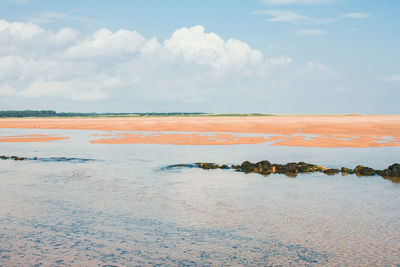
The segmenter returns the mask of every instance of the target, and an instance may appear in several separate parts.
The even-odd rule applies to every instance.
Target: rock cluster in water
[[[1,159],[5,160],[10,159],[17,161],[27,160],[29,158],[14,156],[9,156],[1,155],[0,158]],[[32,158],[35,160],[37,160],[37,157]],[[29,159],[31,159],[30,157]]]
[[[190,166],[209,170],[212,169],[233,169],[240,172],[251,173],[257,173],[267,175],[273,173],[284,174],[290,176],[295,176],[300,173],[322,172],[328,175],[334,175],[340,173],[343,175],[351,174],[355,174],[358,176],[368,176],[379,175],[385,178],[400,178],[400,164],[394,164],[383,170],[376,170],[372,168],[359,165],[352,169],[344,167],[340,169],[331,169],[321,166],[303,162],[282,164],[273,164],[266,160],[255,163],[253,163],[246,161],[239,165],[234,165],[230,166],[226,165],[220,165],[212,163],[196,163]],[[179,165],[173,165],[178,167],[180,166],[185,167],[184,163]]]
[[[0,155],[0,160],[6,160],[25,161],[30,161],[35,160],[33,161],[50,162],[63,162],[65,161],[70,162],[81,163],[89,161],[94,161],[91,159],[77,158],[57,157],[37,158],[39,157],[26,157],[12,156]]]

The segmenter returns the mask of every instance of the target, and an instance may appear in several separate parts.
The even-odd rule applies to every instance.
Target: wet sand
[[[127,118],[40,118],[0,119],[0,128],[39,129],[58,129],[79,130],[152,132],[151,134],[115,133],[90,141],[94,143],[122,144],[129,143],[146,143],[188,145],[217,145],[252,144],[276,141],[273,145],[290,146],[321,147],[367,147],[400,146],[400,115],[333,115],[331,116],[283,116],[247,117],[155,117]],[[239,136],[243,134],[277,135],[272,137],[258,136]],[[203,133],[215,133],[214,137]],[[46,137],[42,137],[44,141]]]

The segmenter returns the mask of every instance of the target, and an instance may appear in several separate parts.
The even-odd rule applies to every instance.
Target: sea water
[[[149,144],[90,144],[94,134],[105,134],[95,131],[0,129],[0,135],[55,134],[70,136],[69,140],[35,143],[0,143],[0,155],[14,155],[39,159],[22,161],[0,160],[0,266],[66,266],[199,265],[304,265],[308,266],[357,265],[400,265],[400,184],[378,177],[359,177],[352,175],[301,174],[296,177],[274,174],[268,176],[241,173],[230,170],[205,170],[193,168],[165,169],[168,165],[181,163],[210,162],[221,164],[238,164],[246,160],[253,161],[268,160],[274,163],[282,163],[302,161],[334,168],[346,167],[353,168],[359,164],[382,169],[395,162],[400,162],[400,147],[374,148],[310,148],[273,146],[268,144],[219,146],[184,146]]]

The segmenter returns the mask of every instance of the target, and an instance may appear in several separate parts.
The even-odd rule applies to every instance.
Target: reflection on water
[[[398,265],[400,261],[400,208],[400,185],[378,177],[328,176],[322,174],[298,175],[295,180],[282,175],[245,174],[229,170],[205,170],[194,168],[174,168],[166,170],[161,167],[184,162],[210,162],[236,164],[246,160],[255,161],[266,159],[276,162],[304,161],[332,167],[345,166],[353,167],[359,163],[376,168],[384,168],[398,160],[400,148],[354,149],[331,149],[276,147],[265,145],[223,146],[121,145],[89,145],[85,133],[68,131],[71,140],[48,143],[3,143],[0,154],[15,155],[45,159],[64,157],[71,159],[90,159],[94,160],[28,161],[0,160],[0,265],[10,266],[23,264],[52,266],[75,265],[146,265],[153,264],[176,265],[315,265]],[[8,130],[4,134],[29,134],[33,132],[18,130]],[[65,135],[67,131],[45,131]]]

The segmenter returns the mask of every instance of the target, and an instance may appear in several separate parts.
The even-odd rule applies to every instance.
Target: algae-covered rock
[[[271,164],[269,161],[266,160],[255,163],[252,163],[248,161],[244,161],[241,165],[231,166],[236,170],[244,172],[254,172],[258,173],[267,174],[272,173],[287,174],[292,177],[299,173],[316,172],[326,170],[326,168],[321,166],[306,163],[302,162],[297,163],[293,162],[285,164]]]
[[[251,173],[259,173],[264,175],[268,175],[272,173],[284,174],[290,177],[296,177],[299,173],[322,172],[328,175],[334,175],[340,172],[342,175],[353,174],[360,176],[372,176],[378,174],[381,176],[394,182],[400,182],[400,164],[396,163],[383,170],[375,170],[372,168],[359,165],[353,170],[342,166],[341,170],[333,168],[331,169],[321,166],[302,162],[297,163],[293,162],[285,164],[273,164],[266,160],[255,163],[252,163],[248,161],[244,161],[239,165],[233,165],[230,167],[227,165],[220,165],[213,163],[205,163],[185,164],[175,165],[173,166],[190,167],[196,167],[209,170],[210,169],[234,169],[240,172]],[[14,156],[11,159],[20,160],[25,159]],[[0,156],[0,159],[9,158],[5,156]]]
[[[341,170],[342,175],[350,174],[354,174],[354,170],[344,167],[342,167]]]
[[[359,176],[372,176],[376,174],[376,171],[374,169],[367,167],[361,166],[363,165],[358,165],[354,170],[355,174]]]
[[[387,168],[388,169],[382,170],[378,170],[377,173],[382,176],[385,177],[400,177],[400,164],[395,163]]]
[[[220,165],[212,163],[194,163],[200,168],[209,170],[210,169],[227,169],[230,168],[226,165]]]
[[[254,171],[257,167],[257,165],[252,163],[248,161],[245,161],[240,165],[239,170],[240,170],[244,172],[250,172]]]

